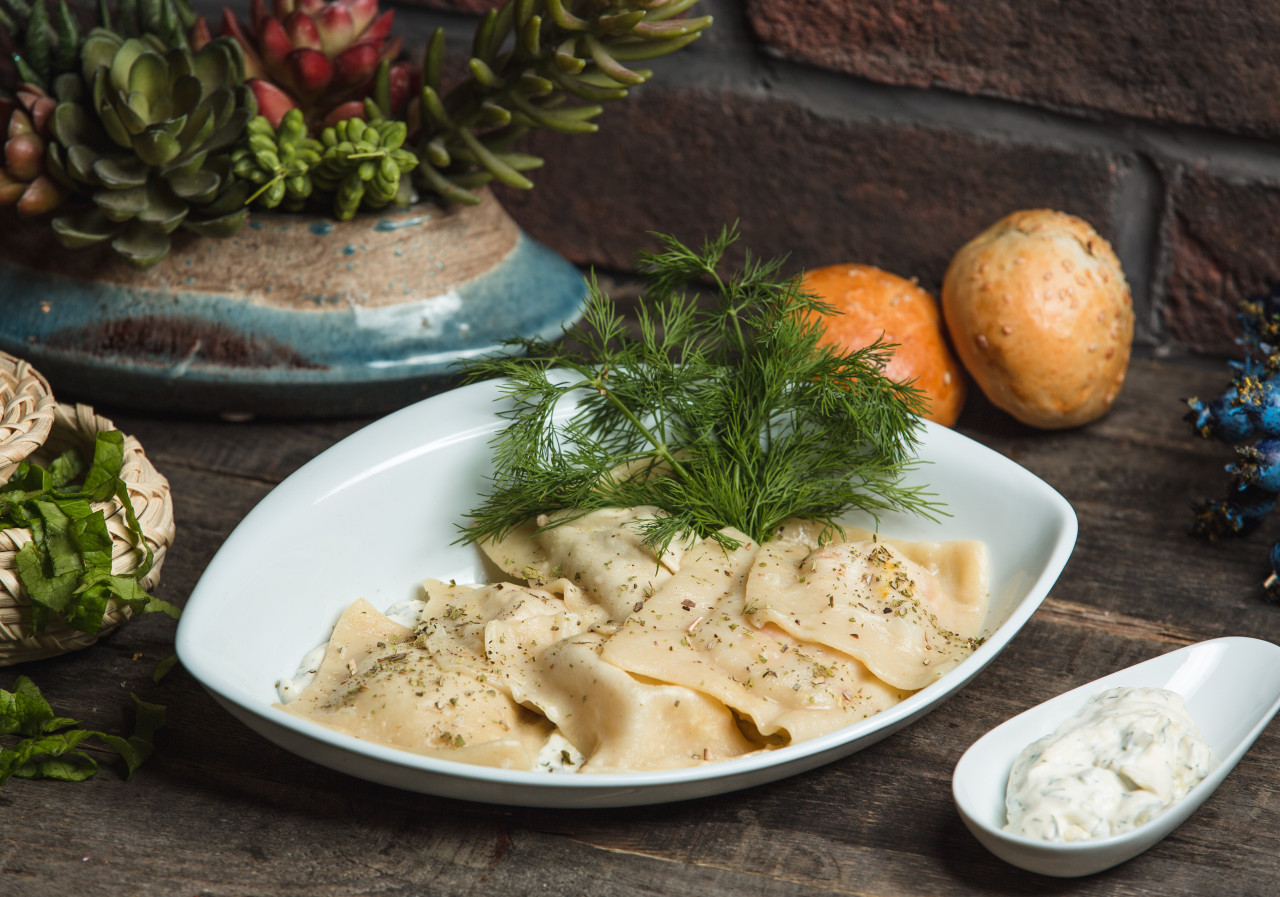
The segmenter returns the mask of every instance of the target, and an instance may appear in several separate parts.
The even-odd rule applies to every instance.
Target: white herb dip
[[[1076,841],[1115,835],[1141,826],[1188,792],[1209,773],[1211,754],[1180,695],[1169,690],[1149,688],[1116,688],[1101,692],[1055,732],[1026,747],[1013,765],[1006,793],[1007,832],[1048,841]]]

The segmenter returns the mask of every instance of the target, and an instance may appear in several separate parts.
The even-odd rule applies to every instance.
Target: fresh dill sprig
[[[748,257],[739,271],[721,275],[724,252],[738,239],[734,229],[726,229],[696,252],[670,236],[655,235],[663,251],[643,255],[639,264],[649,286],[638,308],[638,335],[631,334],[613,301],[592,281],[583,320],[555,344],[538,338],[511,341],[526,354],[493,356],[470,364],[464,374],[471,381],[503,376],[507,425],[494,437],[492,486],[463,532],[462,542],[498,539],[537,515],[568,510],[556,522],[599,508],[654,505],[665,513],[642,523],[646,543],[660,551],[689,533],[730,542],[716,533],[727,525],[765,542],[785,518],[804,517],[829,524],[852,509],[929,513],[934,507],[926,493],[902,481],[913,462],[923,402],[917,389],[889,380],[882,372],[892,347],[881,343],[850,352],[820,344],[822,325],[806,309],[832,314],[831,308],[779,273],[783,262]],[[702,299],[689,289],[707,284],[711,287]],[[565,400],[577,402],[567,417]]]

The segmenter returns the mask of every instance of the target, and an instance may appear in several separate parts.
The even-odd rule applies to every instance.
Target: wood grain
[[[974,395],[959,429],[1028,467],[1063,493],[1080,515],[1079,547],[1049,598],[1003,654],[959,694],[921,721],[859,754],[785,781],[719,797],[654,807],[588,811],[546,811],[448,801],[372,785],[294,758],[234,721],[180,668],[155,685],[150,671],[172,651],[173,623],[164,619],[138,619],[90,650],[4,672],[0,685],[7,688],[18,671],[33,676],[61,711],[102,729],[124,729],[130,690],[170,708],[153,757],[127,782],[107,763],[96,778],[80,785],[13,781],[0,791],[0,896],[38,897],[90,894],[336,897],[340,895],[876,895],[1109,895],[1272,895],[1280,878],[1280,734],[1273,724],[1208,803],[1162,844],[1119,868],[1082,880],[1052,880],[1022,872],[990,856],[964,829],[950,801],[950,771],[967,746],[1002,720],[1075,685],[1191,642],[1228,633],[1280,639],[1280,610],[1261,602],[1258,586],[1275,526],[1246,539],[1206,546],[1187,535],[1191,501],[1221,492],[1230,451],[1192,435],[1181,419],[1183,396],[1214,393],[1227,378],[1223,371],[1147,359],[1134,362],[1124,393],[1110,416],[1085,429],[1050,434],[1021,427]],[[155,418],[116,412],[117,424],[137,436],[173,486],[179,531],[158,593],[181,604],[230,529],[282,478],[364,422],[284,423]]]

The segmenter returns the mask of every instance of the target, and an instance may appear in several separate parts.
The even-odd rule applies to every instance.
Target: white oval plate
[[[1064,567],[1076,540],[1077,522],[1069,503],[1042,481],[1004,457],[946,428],[928,425],[919,454],[924,463],[909,479],[928,484],[952,515],[937,521],[883,514],[880,529],[888,535],[918,539],[977,538],[988,543],[991,562],[990,638],[959,667],[897,706],[837,732],[771,752],[763,752],[696,769],[625,774],[564,775],[491,769],[424,757],[340,734],[275,709],[275,681],[292,675],[304,654],[326,640],[342,609],[359,597],[382,609],[415,596],[422,577],[483,582],[484,570],[477,549],[454,544],[459,524],[476,504],[490,466],[488,442],[499,427],[499,385],[492,381],[456,389],[391,414],[333,446],[282,482],[233,531],[203,574],[187,604],[175,638],[181,662],[227,710],[269,740],[315,762],[369,780],[435,795],[506,804],[556,807],[636,805],[700,797],[764,783],[807,770],[864,748],[918,719],[964,685],[999,653],[1037,608]]]
[[[1039,705],[999,725],[973,744],[958,762],[953,775],[953,797],[962,820],[984,846],[1009,863],[1034,872],[1059,877],[1076,877],[1097,873],[1134,857],[1164,838],[1202,804],[1230,772],[1280,708],[1280,648],[1270,642],[1244,637],[1226,637],[1191,645],[1091,682]],[[1128,833],[1087,841],[1067,843],[1046,842],[1006,832],[1005,790],[1012,764],[1027,745],[1052,732],[1097,693],[1113,687],[1148,687],[1169,689],[1182,695],[1214,757],[1210,774],[1186,796],[1146,824]]]

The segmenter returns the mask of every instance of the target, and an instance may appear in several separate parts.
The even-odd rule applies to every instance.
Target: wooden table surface
[[[0,895],[306,895],[774,895],[1082,894],[1089,895],[1273,895],[1280,890],[1280,729],[1269,727],[1214,796],[1168,839],[1127,865],[1076,881],[1044,878],[1010,867],[985,851],[961,824],[950,798],[950,775],[961,753],[988,729],[1036,703],[1107,673],[1202,639],[1233,634],[1280,640],[1280,609],[1261,602],[1259,586],[1275,524],[1247,539],[1209,545],[1187,535],[1191,501],[1221,494],[1230,450],[1193,436],[1181,417],[1183,396],[1215,394],[1227,380],[1226,367],[1137,360],[1111,415],[1084,429],[1053,433],[1022,428],[977,397],[972,398],[958,429],[1017,461],[1059,490],[1077,510],[1080,526],[1076,551],[1048,599],[1003,654],[965,689],[922,720],[877,745],[823,768],[766,786],[703,800],[631,809],[555,811],[468,804],[373,785],[297,759],[251,732],[224,712],[181,667],[156,685],[149,678],[157,663],[172,652],[173,622],[159,616],[136,620],[87,651],[0,671],[0,687],[10,688],[19,672],[32,676],[59,712],[108,731],[127,731],[131,691],[169,708],[153,757],[127,782],[106,757],[97,777],[81,784],[13,780],[0,791]],[[365,421],[235,423],[154,417],[99,407],[137,437],[173,486],[179,529],[157,594],[181,605],[217,548],[241,518],[286,475]]]

